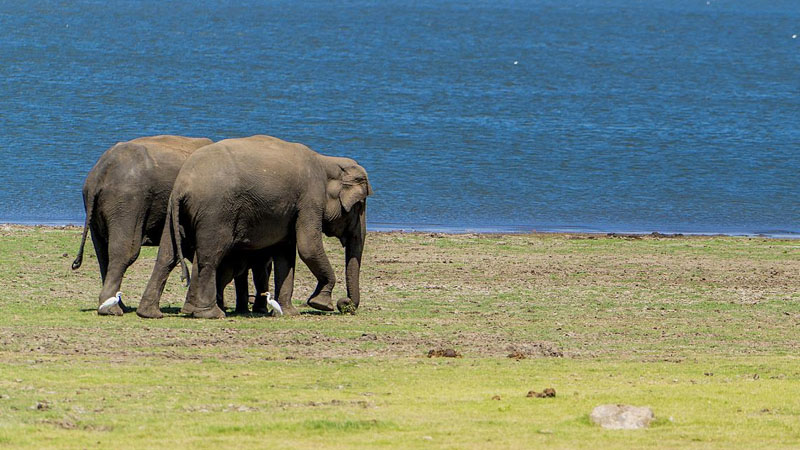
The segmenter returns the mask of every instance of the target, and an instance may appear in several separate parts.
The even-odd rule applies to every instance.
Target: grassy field
[[[69,269],[80,241],[79,228],[0,227],[0,447],[134,448],[138,447],[349,448],[355,447],[450,448],[640,448],[800,448],[800,241],[756,238],[552,235],[461,235],[370,233],[362,271],[362,306],[356,315],[319,314],[305,308],[300,316],[289,318],[234,316],[216,322],[185,318],[178,313],[185,291],[174,272],[161,303],[167,318],[147,321],[131,313],[121,317],[98,317],[95,311],[101,281],[91,249],[79,271]],[[607,431],[592,425],[587,416],[596,405],[622,403],[652,407],[657,419],[647,430]],[[135,308],[152,267],[156,251],[149,247],[129,271],[122,288],[125,302]],[[294,300],[299,304],[314,287],[308,271],[299,265]],[[325,242],[338,274],[343,273],[343,257],[336,241]],[[429,350],[455,349],[460,358],[427,358]],[[528,390],[556,389],[556,398],[527,398]],[[338,284],[333,298],[343,297],[343,282]]]

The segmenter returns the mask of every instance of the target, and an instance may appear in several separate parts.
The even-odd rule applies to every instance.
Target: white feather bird
[[[266,293],[266,298],[267,304],[269,304],[277,314],[278,315],[283,315],[282,309],[278,302],[271,298],[271,296],[269,292]]]
[[[100,305],[98,309],[98,313],[103,314],[108,314],[111,308],[121,302],[121,297],[122,293],[118,291],[114,297],[109,298]]]

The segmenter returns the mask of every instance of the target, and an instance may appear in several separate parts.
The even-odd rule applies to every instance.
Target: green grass
[[[186,290],[174,272],[164,297],[167,318],[148,322],[130,314],[115,319],[95,314],[100,282],[90,250],[80,271],[69,270],[81,235],[78,229],[0,227],[0,434],[0,448],[122,448],[183,447],[324,448],[380,447],[423,448],[754,448],[798,448],[800,440],[800,241],[741,238],[623,238],[552,235],[510,236],[457,236],[418,234],[370,234],[362,277],[363,304],[356,315],[306,313],[294,318],[235,316],[219,321],[192,320],[176,314]],[[606,402],[650,406],[657,418],[648,430],[605,431],[589,423],[591,409]],[[124,299],[134,308],[149,276],[156,250],[146,249],[123,282]],[[295,302],[312,291],[313,281],[305,268],[298,266]],[[463,358],[426,358],[428,349],[455,348]],[[335,240],[326,242],[337,272],[342,273],[342,255]],[[527,391],[554,387],[556,398],[527,398]],[[525,353],[525,360],[507,358],[513,349]]]

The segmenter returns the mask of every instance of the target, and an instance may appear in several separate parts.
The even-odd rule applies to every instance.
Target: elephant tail
[[[180,219],[181,199],[177,198],[173,199],[171,196],[168,211],[168,220],[170,221],[171,233],[170,233],[173,237],[173,243],[175,247],[175,251],[178,259],[181,265],[182,271],[181,280],[186,282],[187,287],[190,282],[190,276],[188,268],[184,258],[182,244],[182,228],[180,224]]]
[[[83,258],[84,249],[91,220],[93,213],[94,205],[96,196],[94,196],[90,199],[84,194],[84,201],[86,209],[86,214],[81,243],[77,255],[71,266],[72,270],[75,270],[81,267]]]

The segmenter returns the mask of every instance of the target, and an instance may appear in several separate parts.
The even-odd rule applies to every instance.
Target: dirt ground
[[[36,358],[76,355],[122,361],[138,358],[164,358],[172,360],[258,358],[424,357],[428,352],[449,349],[467,356],[527,358],[553,357],[582,358],[610,357],[639,360],[680,359],[709,352],[740,354],[800,352],[800,280],[800,241],[737,237],[714,237],[548,234],[508,235],[372,232],[369,236],[362,270],[362,305],[356,315],[322,314],[304,307],[299,317],[285,318],[233,315],[221,321],[190,320],[178,314],[185,290],[174,272],[161,305],[168,318],[152,321],[140,319],[131,313],[121,318],[95,316],[94,310],[100,283],[91,249],[79,271],[68,270],[80,238],[80,227],[61,228],[4,226],[0,232],[8,250],[22,256],[2,275],[11,287],[3,297],[5,317],[0,323],[0,347]],[[126,302],[135,308],[155,259],[155,249],[146,249],[128,273],[123,285]],[[325,242],[340,281],[334,292],[335,298],[343,296],[343,256],[337,240]],[[301,304],[315,283],[299,259],[294,303]],[[226,293],[230,312],[234,304],[231,286]]]

